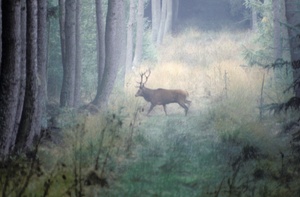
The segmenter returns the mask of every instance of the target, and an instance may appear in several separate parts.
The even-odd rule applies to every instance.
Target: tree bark
[[[121,50],[120,40],[122,36],[118,26],[120,18],[120,8],[125,6],[121,5],[125,3],[124,0],[108,0],[108,7],[106,23],[105,38],[105,50],[106,56],[104,73],[102,81],[100,88],[100,94],[98,100],[94,100],[94,104],[98,105],[102,111],[107,109],[109,97],[112,91],[117,76],[119,64],[119,57]]]
[[[18,150],[23,150],[32,146],[34,136],[40,132],[40,126],[36,120],[38,111],[38,100],[37,95],[38,91],[38,87],[37,58],[37,24],[38,26],[37,19],[37,0],[26,0],[27,12],[27,30],[26,38],[27,42],[26,45],[26,85],[24,103],[20,125],[17,136],[16,146]]]
[[[16,140],[16,138],[18,133],[19,127],[21,120],[24,103],[26,84],[26,51],[27,35],[26,37],[27,31],[27,11],[26,0],[21,0],[21,50],[21,60],[20,79],[20,86],[18,104],[17,108],[15,126],[14,131],[12,135],[12,144],[11,148],[13,151]]]
[[[38,89],[39,109],[38,113],[38,117],[39,117],[37,121],[38,121],[42,122],[37,124],[41,124],[42,128],[47,128],[47,116],[46,112],[47,94],[47,45],[48,37],[47,30],[48,32],[47,23],[47,0],[38,0],[38,82],[39,80]]]
[[[65,63],[65,13],[66,15],[65,10],[65,1],[67,0],[59,0],[59,16],[60,32],[60,36],[61,48],[62,64],[64,67]]]
[[[105,65],[105,29],[103,16],[102,1],[103,0],[95,0],[96,7],[96,11],[97,31],[97,60],[98,76],[98,80],[97,93],[92,103],[96,105],[99,103],[100,103],[101,87],[103,76]]]
[[[290,49],[292,66],[293,70],[293,76],[295,83],[298,79],[298,84],[294,89],[296,97],[300,97],[300,84],[299,86],[300,80],[300,52],[299,54],[300,48],[300,36],[299,32],[300,32],[299,26],[300,22],[300,14],[299,1],[297,0],[285,0],[286,14],[287,21],[288,25],[288,30]]]
[[[60,99],[60,103],[61,107],[74,107],[74,103],[75,81],[75,76],[76,54],[76,30],[75,26],[76,20],[76,0],[66,0],[66,4],[65,27],[65,63],[63,67],[63,81]]]
[[[1,73],[0,84],[0,101],[1,105],[0,112],[0,157],[4,157],[9,154],[9,150],[11,146],[12,140],[12,135],[15,125],[16,112],[18,103],[18,99],[20,86],[21,47],[21,4],[19,0],[4,0],[2,3],[2,46],[6,49],[2,51]]]
[[[126,3],[122,4],[120,4],[119,8],[120,12],[119,10],[120,17],[119,15],[120,20],[118,20],[119,24],[118,23],[120,34],[121,32],[120,45],[119,65],[119,71],[117,77],[118,79],[116,85],[117,86],[121,88],[124,87],[125,83],[126,67],[126,53],[127,45],[126,38],[127,40],[126,22],[127,22],[126,17]]]
[[[126,55],[126,72],[128,72],[130,71],[132,67],[133,55],[133,26],[135,21],[134,18],[135,20],[134,14],[135,16],[135,0],[130,0],[130,4],[129,17],[127,25],[127,38]]]
[[[274,0],[272,1],[273,13],[273,28],[274,36],[273,40],[274,52],[274,60],[281,58],[282,58],[282,46],[281,33],[280,20],[281,22],[280,5],[280,0]]]
[[[166,15],[166,19],[164,33],[164,37],[168,34],[170,34],[172,30],[172,26],[173,22],[172,23],[173,17],[173,0],[166,0],[167,2]]]
[[[82,67],[81,42],[81,32],[80,28],[81,22],[80,17],[81,19],[81,6],[82,8],[81,0],[77,0],[76,9],[76,49],[76,53],[75,78],[74,102],[74,106],[77,107],[80,105],[81,99],[81,90],[80,92],[81,84],[81,73]]]
[[[161,16],[160,20],[160,24],[158,34],[157,45],[158,45],[162,44],[164,36],[164,32],[166,19],[167,7],[167,2],[168,1],[164,0],[162,2]]]
[[[159,27],[160,23],[161,7],[161,0],[151,0],[151,6],[152,10],[151,8],[152,16],[152,39],[154,43],[157,43]]]
[[[140,63],[142,59],[143,43],[144,24],[144,0],[139,0],[138,3],[137,20],[136,41],[134,57],[133,62],[133,67],[137,67]]]
[[[1,77],[1,67],[2,53],[2,9],[0,9],[0,77]],[[0,8],[2,7],[2,0],[0,0]]]

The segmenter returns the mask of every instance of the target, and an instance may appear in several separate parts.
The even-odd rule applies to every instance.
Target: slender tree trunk
[[[77,107],[80,105],[81,99],[81,90],[80,92],[81,84],[81,75],[82,65],[81,46],[81,34],[80,36],[81,31],[80,28],[81,22],[80,17],[81,19],[81,6],[82,8],[81,0],[77,0],[76,9],[76,62],[75,75],[75,79],[74,106]]]
[[[164,33],[164,37],[168,34],[170,34],[172,30],[172,26],[173,22],[172,23],[173,17],[173,0],[165,0],[167,1],[166,18]]]
[[[75,76],[76,54],[76,30],[75,26],[76,20],[76,0],[66,0],[66,4],[65,27],[65,64],[63,70],[64,74],[63,75],[63,81],[60,99],[60,103],[62,107],[74,107],[74,103],[75,83]]]
[[[300,83],[300,52],[299,54],[300,46],[300,36],[299,32],[300,32],[299,26],[300,22],[300,15],[299,0],[285,0],[286,14],[287,21],[288,25],[288,30],[290,47],[291,59],[293,71],[293,76],[295,83],[298,79],[298,83]],[[295,95],[296,97],[300,97],[300,85],[298,84],[299,85],[295,87]]]
[[[0,9],[0,77],[1,77],[1,67],[2,53],[2,9]],[[0,0],[0,8],[2,7],[2,0]]]
[[[121,31],[120,46],[121,44],[119,63],[119,67],[118,80],[116,85],[121,88],[124,87],[125,83],[126,67],[126,53],[127,45],[126,41],[127,37],[126,24],[126,3],[122,4],[120,4],[120,13],[119,28],[120,33]]]
[[[135,0],[130,0],[130,4],[129,17],[127,27],[127,38],[126,55],[126,69],[128,73],[130,71],[132,67],[133,55],[133,27],[135,20],[134,22],[135,16],[134,18],[135,12]]]
[[[11,150],[13,150],[15,145],[16,139],[18,133],[19,127],[21,120],[24,103],[26,84],[26,47],[27,49],[26,42],[27,35],[26,37],[27,31],[27,11],[26,0],[21,0],[21,61],[20,78],[20,82],[19,99],[17,108],[15,126],[14,131],[12,135],[12,143]]]
[[[166,19],[167,9],[167,2],[168,1],[164,0],[162,2],[161,16],[160,20],[160,24],[158,34],[157,45],[158,45],[162,44],[164,36],[164,32]]]
[[[96,7],[96,11],[97,31],[97,60],[98,76],[98,80],[97,93],[92,103],[96,105],[98,105],[99,102],[100,104],[101,87],[103,76],[105,65],[105,28],[104,24],[102,4],[102,0],[95,0]]]
[[[102,111],[107,109],[109,97],[111,93],[117,76],[119,63],[119,56],[121,52],[121,44],[120,46],[122,36],[119,30],[119,24],[118,20],[120,20],[120,8],[124,7],[122,4],[126,2],[123,0],[108,0],[108,8],[106,24],[105,39],[105,54],[106,54],[104,74],[100,88],[100,92],[99,99],[95,100],[94,104],[98,105]]]
[[[46,112],[47,94],[47,53],[48,37],[47,30],[48,32],[47,23],[47,0],[38,0],[38,77],[39,81],[38,92],[39,105],[38,110],[39,108],[38,117],[39,117],[37,121],[41,121],[42,122],[37,124],[41,124],[42,128],[47,128],[47,116]]]
[[[62,64],[64,67],[65,63],[65,1],[67,0],[58,0],[59,2],[59,16],[60,32],[60,36],[61,48]]]
[[[38,102],[39,102],[37,97],[38,89],[37,84],[38,86],[37,59],[37,24],[38,26],[37,19],[37,0],[26,0],[27,12],[27,28],[26,41],[27,39],[26,48],[26,84],[24,104],[22,114],[19,130],[18,131],[16,144],[17,150],[24,150],[24,148],[28,148],[32,146],[34,136],[40,132],[40,125],[38,125],[36,119],[38,111]]]
[[[273,40],[274,46],[274,58],[275,60],[281,58],[282,58],[282,48],[281,33],[280,20],[281,22],[280,5],[280,0],[273,0],[272,3],[273,11],[273,15],[274,19],[273,20],[274,36]]]
[[[136,43],[134,56],[133,63],[133,67],[135,67],[139,65],[142,59],[143,43],[144,24],[144,0],[138,0],[138,4],[137,21],[136,39]]]
[[[151,0],[151,6],[152,10],[151,8],[152,14],[152,39],[154,43],[157,43],[159,27],[160,23],[161,7],[161,0]]]
[[[21,46],[21,2],[18,0],[6,0],[2,2],[2,46],[6,49],[2,51],[1,73],[0,84],[0,101],[1,105],[0,112],[0,157],[4,157],[9,154],[9,150],[12,144],[12,136],[15,125],[15,121],[18,102],[18,98],[19,94],[20,84]]]

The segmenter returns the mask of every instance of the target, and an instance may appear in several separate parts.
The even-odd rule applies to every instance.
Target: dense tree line
[[[59,19],[61,55],[61,61],[63,68],[63,77],[60,96],[60,107],[76,108],[82,105],[80,89],[82,78],[82,53],[81,28],[82,0],[58,0],[58,6],[50,7],[47,0],[1,0],[0,27],[1,34],[0,45],[0,55],[1,59],[0,72],[0,157],[3,158],[13,152],[20,152],[29,150],[40,135],[42,129],[47,127],[46,107],[47,99],[47,81],[48,41],[49,33],[48,26],[49,18],[55,11]],[[96,0],[92,2],[96,8],[94,15],[97,23],[97,39],[95,43],[97,50],[97,66],[98,82],[95,97],[89,102],[101,110],[106,109],[109,98],[119,72],[121,78],[134,67],[138,66],[142,60],[143,52],[143,41],[145,21],[144,16],[145,6],[151,6],[151,24],[152,42],[157,46],[163,43],[164,37],[174,32],[174,27],[178,22],[179,9],[183,1],[175,0],[154,0],[150,2],[142,0],[111,0],[107,1]],[[298,28],[300,21],[298,6],[300,0],[270,1],[246,0],[245,4],[252,10],[251,18],[254,30],[256,25],[263,20],[258,12],[259,6],[268,3],[273,3],[274,51],[274,60],[282,58],[281,32],[284,27],[279,24],[288,23],[285,27],[288,34],[289,46],[294,77],[293,87],[295,91],[295,98],[300,98],[299,73],[299,33]],[[239,6],[241,1],[231,0],[231,5]]]

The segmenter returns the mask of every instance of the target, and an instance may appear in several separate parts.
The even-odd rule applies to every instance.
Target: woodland
[[[300,197],[300,5],[300,0],[77,0],[0,0],[0,196],[7,197],[40,196],[47,197],[68,196],[72,197],[93,196],[143,196],[182,197],[190,196],[213,197]]]

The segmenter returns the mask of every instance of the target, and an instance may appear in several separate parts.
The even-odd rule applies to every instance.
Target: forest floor
[[[283,172],[283,166],[292,160],[282,160],[279,153],[285,154],[287,158],[292,159],[291,150],[289,145],[290,135],[281,135],[282,128],[278,122],[287,123],[292,120],[292,114],[286,114],[273,117],[264,113],[263,117],[259,117],[259,101],[261,96],[262,76],[266,75],[266,81],[264,85],[265,102],[271,101],[276,94],[278,101],[283,100],[290,95],[281,96],[282,90],[269,84],[269,80],[272,76],[272,72],[256,67],[247,68],[243,66],[245,62],[242,55],[243,47],[253,47],[249,42],[249,32],[199,32],[192,30],[188,30],[180,36],[166,40],[160,51],[162,57],[155,66],[147,63],[132,76],[128,84],[134,84],[139,77],[139,73],[150,67],[152,71],[146,86],[152,88],[177,88],[188,90],[192,103],[188,115],[184,117],[184,110],[176,104],[167,105],[168,116],[165,115],[161,106],[156,106],[149,116],[145,115],[150,105],[141,99],[133,97],[137,89],[129,88],[130,97],[127,106],[136,101],[144,110],[139,114],[139,123],[135,131],[131,155],[124,162],[122,172],[110,188],[99,191],[104,196],[168,196],[172,197],[199,196],[284,196],[288,194],[292,196],[298,191],[297,181],[290,184],[290,190],[285,187],[286,179],[290,175],[287,171]]]
[[[215,180],[219,180],[217,177],[223,176],[222,168],[224,168],[224,163],[217,162],[221,156],[216,149],[219,141],[215,131],[211,127],[209,120],[205,119],[207,111],[202,111],[203,116],[196,115],[192,112],[186,117],[182,114],[170,114],[169,116],[159,115],[153,115],[143,121],[139,135],[140,139],[138,139],[139,143],[133,152],[133,160],[117,185],[112,189],[118,194],[122,193],[126,196],[202,196],[203,192],[211,186],[218,184]]]

